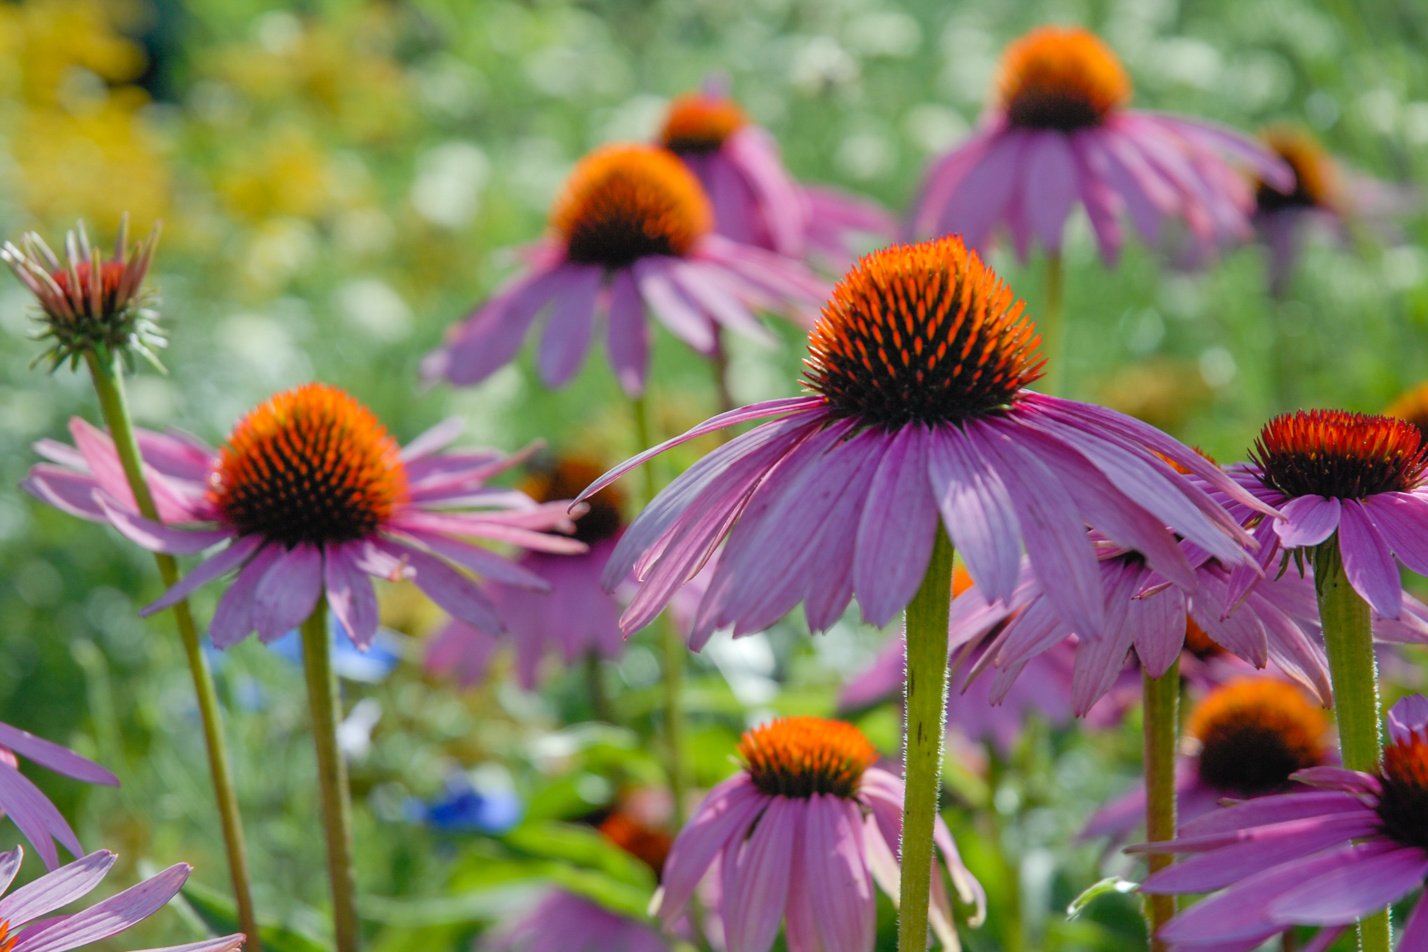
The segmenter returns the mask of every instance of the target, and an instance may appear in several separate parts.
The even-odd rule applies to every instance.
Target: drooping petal
[[[100,850],[82,857],[17,889],[0,899],[0,920],[9,923],[12,929],[53,911],[89,893],[101,882],[118,857],[108,850]]]
[[[1344,572],[1352,587],[1380,614],[1388,618],[1397,618],[1401,611],[1403,591],[1399,570],[1388,547],[1356,500],[1345,500],[1341,508],[1338,537]]]
[[[140,610],[141,617],[146,617],[176,604],[204,585],[225,575],[245,562],[263,545],[262,539],[255,535],[239,537],[233,543],[197,565],[187,573],[161,597]]]
[[[1307,547],[1316,545],[1329,538],[1339,526],[1341,508],[1340,499],[1312,495],[1298,497],[1289,501],[1281,509],[1286,519],[1274,526],[1281,543],[1288,548]]]
[[[355,646],[361,649],[369,648],[375,638],[379,617],[376,596],[366,574],[356,565],[356,553],[350,545],[329,546],[325,553],[323,577],[327,601],[335,617]]]
[[[64,747],[7,724],[0,722],[0,746],[58,773],[86,782],[115,786],[119,785],[119,780],[113,773],[100,765]]]
[[[603,278],[603,269],[593,266],[576,268],[574,277],[552,306],[537,353],[537,367],[542,381],[548,388],[559,388],[568,382],[585,358],[592,338],[596,306]]]
[[[1386,542],[1400,562],[1416,574],[1428,576],[1428,499],[1414,493],[1383,493],[1360,500],[1361,509],[1367,513],[1381,538]]]
[[[901,427],[887,445],[866,491],[866,502],[858,524],[853,555],[853,585],[867,622],[880,628],[912,599],[926,570],[936,532],[942,531],[928,477],[927,444],[933,439],[921,425]]]
[[[299,625],[311,615],[323,588],[323,553],[317,546],[302,544],[280,554],[264,574],[253,594],[252,621],[260,639],[266,643],[281,636]]]
[[[1010,496],[995,467],[986,460],[975,444],[954,428],[942,427],[931,430],[927,446],[928,472],[932,491],[937,500],[944,524],[976,585],[989,600],[1005,600],[1015,587],[1021,564],[1021,532]]]
[[[43,924],[43,933],[35,936],[22,935],[23,952],[63,952],[116,935],[151,915],[170,901],[186,880],[191,870],[190,865],[179,863],[155,876],[76,913],[64,917],[56,922]]]
[[[759,823],[747,839],[727,843],[721,855],[722,892],[720,913],[725,932],[725,942],[728,952],[767,952],[777,934],[784,912],[790,887],[789,876],[792,854],[798,849],[806,820],[804,804],[784,797],[771,797]]]
[[[864,952],[873,945],[875,924],[873,887],[864,858],[864,833],[855,805],[841,798],[828,795],[814,795],[808,799],[804,817],[802,852],[806,878],[796,883],[791,891],[811,893],[815,927],[821,937],[821,952]]]
[[[0,760],[0,808],[16,825],[29,843],[33,846],[48,868],[53,869],[60,863],[54,841],[60,842],[74,855],[81,855],[82,849],[76,836],[65,819],[42,791],[7,762]]]
[[[741,772],[711,790],[675,840],[664,867],[661,889],[655,904],[656,915],[669,927],[678,920],[714,859],[730,840],[742,838],[769,800],[754,789],[746,774]]]
[[[1339,863],[1332,869],[1311,873],[1306,871],[1300,884],[1276,897],[1269,904],[1268,912],[1274,921],[1284,924],[1334,925],[1350,921],[1385,906],[1421,885],[1428,871],[1428,855],[1417,847],[1373,848],[1378,844],[1368,844],[1355,848],[1348,848],[1339,853]]]

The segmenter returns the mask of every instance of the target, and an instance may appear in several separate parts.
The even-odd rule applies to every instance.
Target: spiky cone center
[[[1034,29],[1009,45],[1002,56],[997,86],[999,102],[1009,121],[1017,127],[1069,131],[1100,125],[1115,110],[1127,103],[1131,96],[1131,82],[1117,57],[1104,42],[1086,29],[1049,27]]]
[[[697,179],[672,152],[649,145],[610,145],[590,153],[576,166],[555,204],[551,218],[553,229],[564,239],[569,260],[620,269],[645,256],[685,256],[712,227],[712,208]]]
[[[1259,137],[1292,171],[1294,184],[1291,190],[1282,190],[1262,181],[1256,182],[1256,206],[1260,212],[1271,212],[1287,208],[1332,208],[1336,203],[1336,170],[1332,159],[1312,136],[1298,128],[1282,126],[1264,129]]]
[[[11,952],[16,946],[20,938],[20,934],[11,934],[10,922],[7,920],[0,920],[0,952]]]
[[[369,537],[378,531],[407,497],[407,478],[399,447],[371,411],[340,389],[312,382],[273,397],[247,415],[235,426],[210,475],[209,497],[227,523],[242,535],[255,535],[291,548],[300,544],[329,545]]]
[[[1404,741],[1394,742],[1384,748],[1380,772],[1381,792],[1376,808],[1384,834],[1405,845],[1428,850],[1428,739],[1422,731],[1417,731]]]
[[[1265,483],[1291,497],[1314,495],[1344,499],[1359,499],[1385,492],[1411,490],[1421,483],[1428,465],[1428,450],[1423,445],[1422,433],[1412,424],[1395,418],[1336,410],[1303,410],[1273,418],[1264,426],[1249,454]]]
[[[695,93],[678,97],[672,101],[665,116],[659,138],[664,147],[674,152],[699,154],[718,151],[727,139],[748,123],[748,116],[737,103],[725,97]]]
[[[911,423],[954,422],[1005,411],[1021,389],[1041,375],[1044,361],[1038,352],[1039,336],[1009,287],[955,236],[916,244],[886,248],[861,258],[835,287],[810,335],[804,375],[806,386],[827,398],[831,411],[892,429]]]
[[[1428,382],[1424,382],[1400,395],[1384,410],[1384,415],[1407,421],[1419,429],[1420,434],[1428,434]]]
[[[600,823],[598,830],[604,837],[629,854],[645,863],[655,874],[657,878],[661,876],[665,862],[672,846],[673,839],[667,831],[646,824],[624,812],[617,811],[612,813]]]
[[[1324,763],[1329,750],[1330,724],[1327,714],[1294,685],[1272,678],[1241,678],[1216,689],[1194,708],[1187,724],[1187,735],[1199,743],[1198,769],[1201,780],[1210,787],[1251,797],[1284,788],[1293,772]]]
[[[850,799],[856,796],[862,774],[877,761],[877,751],[857,728],[844,722],[812,717],[789,717],[777,719],[745,732],[738,746],[738,752],[748,775],[757,789],[768,795],[806,799],[818,793]]]
[[[538,502],[573,500],[607,469],[587,459],[568,457],[554,460],[545,465],[535,466],[521,487]],[[575,518],[574,538],[589,545],[614,537],[621,532],[625,524],[623,514],[625,503],[624,493],[612,485],[585,500],[588,508],[584,514]]]

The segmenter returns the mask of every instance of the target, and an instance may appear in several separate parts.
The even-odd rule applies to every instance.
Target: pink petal
[[[637,397],[642,393],[648,371],[650,346],[648,325],[645,319],[644,308],[633,276],[626,270],[621,270],[614,275],[610,289],[607,347],[611,363],[623,391],[630,397]]]
[[[1337,925],[1353,920],[1395,901],[1405,894],[1421,886],[1428,871],[1428,856],[1419,848],[1396,848],[1385,851],[1366,845],[1341,851],[1336,867],[1319,873],[1306,871],[1299,885],[1271,900],[1267,909],[1274,921],[1285,924]]]
[[[0,746],[58,773],[86,782],[115,786],[119,785],[118,779],[113,773],[96,763],[60,745],[38,737],[28,732],[4,723],[0,723]]]
[[[314,545],[303,544],[283,552],[273,561],[254,591],[252,613],[252,621],[260,639],[266,643],[281,636],[301,624],[312,614],[323,588],[323,552]]]
[[[44,793],[29,780],[6,762],[0,760],[0,810],[12,820],[41,857],[48,868],[53,869],[59,864],[59,857],[53,841],[61,842],[73,855],[79,855],[83,850],[70,826]]]
[[[587,354],[593,331],[595,310],[603,278],[603,269],[591,266],[579,267],[571,266],[574,274],[570,282],[553,304],[537,354],[537,366],[542,382],[551,389],[562,387],[576,371]]]
[[[140,617],[146,617],[176,604],[204,585],[223,576],[249,559],[263,544],[262,538],[256,535],[237,537],[233,543],[197,565],[186,574],[160,598],[141,609]]]
[[[1024,160],[1026,214],[1029,226],[1045,246],[1053,252],[1059,249],[1065,224],[1078,195],[1078,178],[1074,159],[1065,134],[1058,131],[1044,131],[1032,134]]]
[[[1400,562],[1418,575],[1428,575],[1428,499],[1414,493],[1385,493],[1362,499],[1360,505],[1369,515],[1378,534],[1389,546]]]
[[[864,832],[857,806],[844,799],[828,795],[815,795],[807,799],[803,828],[802,854],[804,878],[792,883],[791,892],[810,894],[814,923],[821,940],[821,952],[865,952],[874,945],[875,907],[872,882],[864,857]]]
[[[669,927],[678,920],[713,861],[726,844],[743,840],[749,827],[771,799],[755,791],[746,774],[741,772],[711,790],[678,835],[669,853],[663,874],[656,915]]]
[[[853,550],[853,584],[866,621],[880,628],[913,598],[926,572],[936,532],[942,531],[934,498],[928,480],[928,442],[932,438],[921,425],[909,425],[898,430],[886,447],[866,491],[866,502],[856,530],[856,544]]]
[[[21,936],[24,952],[63,952],[116,935],[151,915],[168,903],[187,879],[192,868],[186,864],[177,864],[155,876],[76,913],[64,917],[54,923],[44,923],[44,934],[32,937],[30,933]]]
[[[91,853],[24,885],[0,899],[0,921],[8,922],[12,930],[61,907],[89,893],[101,882],[117,858],[116,854],[102,850]]]
[[[1378,613],[1388,618],[1398,618],[1402,605],[1402,583],[1398,567],[1387,545],[1379,535],[1370,519],[1356,500],[1345,500],[1342,505],[1339,521],[1338,538],[1344,573],[1352,586]]]
[[[806,822],[805,803],[782,797],[771,797],[758,824],[747,839],[727,843],[720,858],[723,889],[720,916],[725,928],[725,941],[728,952],[767,952],[777,934],[787,901],[791,856],[801,845],[799,841]]]
[[[356,564],[356,555],[348,545],[329,546],[325,554],[323,579],[327,601],[335,617],[355,646],[364,649],[371,645],[378,627],[378,606],[376,597],[368,577]]]
[[[1337,498],[1310,495],[1292,499],[1280,509],[1286,519],[1274,526],[1282,544],[1288,548],[1315,546],[1330,537],[1339,526],[1341,505]]]
[[[1016,514],[1008,490],[994,467],[979,450],[976,443],[955,427],[933,429],[927,445],[928,473],[931,489],[938,502],[943,522],[976,585],[989,600],[1003,600],[1010,596],[1016,584],[1021,562],[1021,535]]]

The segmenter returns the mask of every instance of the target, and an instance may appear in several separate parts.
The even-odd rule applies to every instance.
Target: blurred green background
[[[617,460],[638,449],[602,353],[564,392],[542,392],[526,358],[474,391],[419,388],[416,364],[449,326],[514,270],[507,250],[540,236],[550,201],[576,157],[600,142],[650,138],[668,98],[722,73],[752,116],[775,135],[795,176],[868,194],[901,212],[931,156],[962,139],[977,121],[1003,44],[1039,22],[1086,24],[1121,54],[1135,85],[1135,107],[1181,111],[1248,130],[1285,119],[1305,125],[1347,164],[1390,182],[1428,182],[1428,6],[1417,3],[1050,2],[1039,6],[862,0],[644,2],[125,0],[0,2],[0,236],[36,229],[54,244],[80,216],[103,245],[126,210],[140,233],[162,219],[163,238],[152,278],[171,337],[166,376],[140,367],[129,386],[141,425],[182,428],[217,443],[241,413],[273,392],[313,378],[333,382],[369,404],[403,442],[449,414],[466,420],[466,441],[513,450],[536,438]],[[18,282],[0,282],[0,503],[0,719],[77,747],[120,773],[122,790],[91,790],[29,770],[75,822],[85,846],[123,853],[114,884],[131,881],[141,863],[194,862],[197,883],[222,890],[224,870],[186,671],[167,618],[139,621],[134,609],[159,593],[148,557],[109,532],[44,509],[16,489],[40,437],[62,438],[69,416],[96,417],[86,377],[33,369],[32,310]],[[1373,411],[1428,374],[1428,258],[1422,214],[1408,208],[1399,243],[1312,244],[1286,301],[1268,300],[1260,249],[1236,249],[1205,274],[1180,273],[1134,242],[1113,274],[1101,269],[1079,216],[1068,247],[1069,394],[1134,411],[1226,461],[1239,458],[1268,414],[1304,403]],[[407,661],[381,686],[348,686],[347,704],[370,697],[381,706],[369,751],[354,761],[359,879],[377,950],[458,947],[554,866],[544,847],[432,832],[407,818],[407,798],[435,796],[451,770],[484,770],[525,798],[529,822],[574,818],[603,806],[621,784],[659,780],[648,737],[655,661],[639,638],[617,673],[628,729],[571,726],[590,714],[579,674],[558,678],[542,697],[524,696],[502,678],[466,696],[422,677],[419,640],[435,620],[408,592],[390,593],[387,622],[410,636]],[[953,830],[994,899],[990,926],[966,938],[972,949],[1001,949],[1009,892],[991,837],[1004,836],[1021,868],[1033,949],[1119,949],[1140,941],[1133,903],[1104,899],[1074,923],[1063,921],[1065,902],[1100,876],[1097,848],[1067,845],[1086,815],[1136,771],[1135,725],[1107,736],[1031,734],[1017,772],[991,798],[971,763],[951,765]],[[326,889],[299,672],[251,641],[229,652],[220,670],[263,916],[321,935]],[[702,782],[722,780],[739,730],[768,711],[830,712],[835,688],[881,641],[852,621],[811,642],[795,622],[694,667],[692,750]],[[715,404],[708,369],[667,339],[658,341],[653,401],[666,432],[706,417]],[[794,393],[801,356],[799,335],[789,328],[778,350],[732,342],[734,395],[744,402]],[[1041,262],[992,259],[1035,314],[1043,291]],[[594,877],[596,894],[636,906],[649,885]],[[142,932],[157,943],[195,934],[171,913]],[[866,725],[885,752],[896,750],[896,719],[884,710]]]

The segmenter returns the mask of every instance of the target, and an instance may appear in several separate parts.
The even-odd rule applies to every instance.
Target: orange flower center
[[[1041,375],[1044,361],[1038,353],[1039,337],[1009,287],[955,236],[912,245],[891,247],[865,256],[839,281],[810,335],[804,378],[810,388],[826,397],[833,411],[892,428],[912,422],[937,423],[996,413],[1009,407],[1019,390]]]
[[[672,837],[665,831],[645,824],[625,813],[613,812],[597,827],[601,834],[626,852],[642,861],[654,871],[656,878],[660,876],[672,845]]]
[[[712,226],[712,209],[696,177],[669,151],[646,145],[609,145],[590,154],[577,165],[552,211],[552,226],[566,242],[569,260],[619,269],[647,255],[684,256]]]
[[[717,151],[729,137],[747,124],[748,118],[742,109],[731,99],[695,93],[679,97],[672,101],[666,114],[660,134],[660,140],[664,147],[676,153],[704,153]]]
[[[1225,653],[1225,649],[1211,638],[1191,617],[1187,615],[1186,624],[1185,649],[1197,657],[1203,660],[1215,657]]]
[[[68,268],[57,269],[50,275],[68,301],[73,302],[78,313],[91,318],[99,318],[113,313],[118,305],[118,290],[126,275],[126,265],[121,261],[112,260],[102,262],[99,267],[100,299],[97,303],[90,297],[90,285],[93,266],[90,261],[78,261],[73,268],[78,280],[77,286],[72,279]]]
[[[1256,198],[1258,210],[1266,213],[1287,208],[1330,207],[1334,204],[1335,170],[1331,158],[1310,135],[1300,129],[1289,127],[1272,127],[1261,132],[1261,139],[1293,171],[1294,187],[1286,192],[1261,181],[1257,183]]]
[[[847,723],[813,717],[780,718],[746,732],[739,743],[738,752],[754,785],[768,795],[807,799],[816,794],[827,794],[850,799],[856,795],[862,775],[877,759],[877,752],[861,731]]]
[[[1407,421],[1417,427],[1421,434],[1428,434],[1428,382],[1424,382],[1404,393],[1394,400],[1384,411],[1385,415]]]
[[[1013,126],[1068,131],[1099,125],[1113,111],[1131,99],[1130,80],[1113,52],[1097,36],[1082,28],[1043,27],[1030,32],[1008,46],[1003,55],[998,82],[999,101]]]
[[[1249,457],[1260,468],[1263,481],[1291,497],[1310,495],[1355,499],[1385,492],[1410,490],[1422,481],[1428,462],[1420,431],[1411,423],[1389,417],[1330,410],[1307,410],[1278,416],[1268,422],[1259,435]]]
[[[10,935],[10,924],[8,920],[0,920],[0,952],[12,952],[19,940],[19,935]]]
[[[540,502],[571,500],[604,473],[604,468],[589,460],[577,458],[564,458],[534,470],[524,483],[523,488],[530,496]],[[588,545],[616,536],[623,527],[624,494],[612,485],[587,499],[588,511],[575,521],[574,537]]]
[[[231,434],[210,477],[209,496],[228,522],[243,535],[256,534],[291,547],[301,544],[335,544],[367,537],[377,531],[407,495],[407,480],[398,445],[372,413],[341,389],[313,382],[273,397],[241,419]]]
[[[1267,793],[1285,786],[1293,772],[1323,763],[1328,751],[1329,721],[1326,714],[1293,685],[1273,678],[1242,678],[1218,688],[1197,705],[1189,719],[1186,732],[1200,743],[1199,776],[1210,787],[1249,796]]]
[[[1428,740],[1420,731],[1404,742],[1393,743],[1385,747],[1380,771],[1381,793],[1376,808],[1385,834],[1403,844],[1428,849]]]

